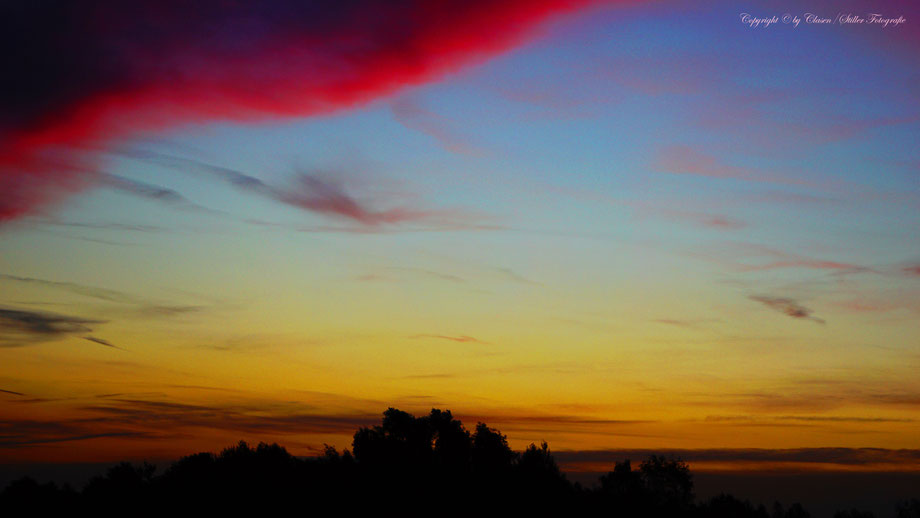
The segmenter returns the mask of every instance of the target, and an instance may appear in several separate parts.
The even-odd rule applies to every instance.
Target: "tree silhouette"
[[[897,518],[920,518],[920,500],[915,498],[899,504],[897,510]]]
[[[321,456],[299,459],[279,445],[261,443],[254,447],[243,441],[218,453],[198,453],[183,457],[158,474],[154,465],[121,463],[92,479],[81,492],[24,478],[10,483],[0,494],[0,513],[4,516],[74,514],[153,516],[234,514],[279,515],[321,502],[331,505],[337,514],[431,515],[480,514],[545,515],[700,518],[808,518],[808,512],[798,503],[784,509],[778,502],[770,515],[765,508],[724,494],[700,503],[694,501],[693,478],[686,462],[653,454],[635,469],[628,459],[615,464],[614,469],[600,478],[598,486],[590,489],[569,482],[555,461],[547,443],[531,444],[520,454],[510,449],[506,435],[480,422],[471,434],[448,410],[432,409],[429,414],[418,417],[391,407],[385,411],[380,425],[360,428],[353,436],[352,449],[340,452],[327,444]],[[920,518],[920,500],[911,500],[898,506],[897,518]],[[835,518],[869,518],[872,514],[855,510],[838,512]]]
[[[854,509],[850,510],[836,512],[833,518],[875,518],[874,513]]]
[[[731,495],[721,494],[701,505],[697,514],[711,518],[770,518],[765,506],[761,505],[756,507],[749,501],[743,501]]]
[[[693,490],[693,481],[688,465],[677,458],[666,458],[662,456],[652,455],[640,465],[640,473],[650,500],[658,506],[671,512],[686,512],[692,504],[694,499]]]

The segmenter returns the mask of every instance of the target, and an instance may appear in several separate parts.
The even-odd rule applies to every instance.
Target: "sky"
[[[220,10],[217,1],[184,8],[181,4],[83,7],[5,6],[3,45],[20,50],[3,58],[16,79],[2,87],[0,134],[0,461],[22,463],[167,459],[247,441],[279,442],[300,456],[321,452],[324,443],[348,449],[355,429],[375,423],[389,406],[415,412],[448,408],[470,428],[479,420],[503,431],[515,449],[544,440],[572,467],[599,471],[624,451],[679,450],[696,467],[717,470],[769,465],[819,470],[919,470],[920,462],[920,226],[918,9],[908,3],[813,3],[738,2],[473,2],[395,8],[393,3],[367,1],[341,8],[282,1]],[[840,24],[841,13],[865,19]]]

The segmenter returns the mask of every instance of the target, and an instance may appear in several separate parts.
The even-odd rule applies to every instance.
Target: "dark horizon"
[[[606,459],[616,459],[613,470],[604,472],[573,471],[564,467],[585,459],[585,453],[565,451],[554,452],[545,442],[541,449],[532,444],[523,452],[512,452],[501,432],[482,423],[477,425],[475,434],[471,433],[447,411],[432,409],[431,415],[417,417],[392,408],[384,413],[383,425],[360,428],[355,434],[352,448],[362,452],[365,459],[357,458],[358,466],[379,466],[372,469],[396,469],[396,473],[422,472],[430,468],[425,458],[445,458],[441,441],[448,430],[472,441],[466,449],[484,441],[482,437],[495,437],[512,462],[520,464],[523,456],[530,455],[543,459],[538,465],[549,465],[549,473],[575,484],[574,488],[585,493],[586,502],[597,500],[592,495],[612,491],[616,494],[638,490],[609,486],[611,478],[625,465],[629,474],[630,459],[634,466],[643,466],[651,460],[660,459],[664,466],[685,466],[691,485],[689,491],[693,507],[680,512],[695,516],[721,516],[713,506],[738,505],[749,502],[752,517],[760,505],[771,511],[778,502],[788,507],[798,504],[814,518],[849,517],[837,512],[858,510],[879,518],[887,516],[914,517],[910,512],[920,512],[920,501],[914,511],[910,510],[910,500],[920,498],[920,472],[840,471],[716,471],[692,470],[685,459],[694,455],[693,450],[610,450],[603,452]],[[190,454],[179,459],[153,462],[149,459],[116,463],[0,465],[0,488],[7,488],[27,477],[41,484],[53,482],[60,486],[66,484],[83,493],[99,485],[102,475],[125,465],[152,467],[148,476],[160,477],[204,453]],[[330,445],[322,455],[290,457],[308,463],[322,463],[334,459],[353,459],[347,448],[341,453]],[[242,441],[236,445],[224,448],[220,454],[205,454],[210,458],[222,458],[239,449],[256,453],[284,446],[262,443],[253,450]],[[383,457],[367,454],[368,436],[379,443]],[[403,456],[412,451],[421,451],[421,456],[405,465]],[[583,504],[585,513],[601,504]],[[457,474],[449,471],[442,475],[453,481]],[[708,451],[703,457],[725,456]],[[421,441],[421,450],[411,445],[414,441]],[[484,473],[501,468],[488,468]],[[398,452],[398,457],[389,456]]]
[[[726,471],[712,472],[693,470],[698,497],[707,499],[725,492],[757,504],[771,505],[774,501],[787,502],[799,502],[812,513],[813,518],[830,518],[838,510],[855,508],[873,512],[880,518],[890,513],[896,503],[920,495],[920,472],[914,471],[886,472],[824,471],[786,472]],[[54,482],[59,485],[68,484],[77,489],[83,487],[93,477],[103,473],[119,462],[101,462],[97,463],[80,463],[0,464],[0,488],[4,488],[11,482],[25,476],[40,482]],[[572,471],[561,468],[568,478],[587,487],[596,485],[600,476],[605,475],[604,471]],[[178,459],[165,459],[155,460],[139,458],[123,460],[138,464],[146,461],[158,467],[158,471]],[[561,452],[553,452],[558,461]],[[212,452],[221,451],[216,447]]]

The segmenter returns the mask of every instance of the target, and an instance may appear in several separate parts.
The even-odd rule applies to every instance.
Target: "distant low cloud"
[[[769,426],[780,425],[784,423],[855,423],[859,424],[874,423],[913,423],[915,419],[903,418],[873,417],[860,416],[796,415],[775,415],[771,416],[753,415],[710,415],[703,419],[707,422],[714,422],[738,424],[745,424]]]
[[[92,332],[92,325],[104,323],[106,321],[50,313],[12,309],[0,309],[0,347],[16,347],[28,345],[33,343],[52,340],[79,333]]]
[[[92,403],[75,408],[81,413],[81,417],[56,420],[0,419],[0,449],[14,449],[36,444],[79,441],[107,437],[135,437],[150,440],[170,440],[177,429],[182,431],[207,429],[235,434],[275,435],[334,434],[349,435],[362,426],[369,426],[380,419],[378,414],[356,412],[318,413],[307,405],[294,404],[287,402],[250,401],[246,404],[234,403],[196,404],[160,399],[147,399],[120,397],[116,393],[103,398],[94,398]]]
[[[110,427],[103,431],[92,425],[75,420],[71,421],[51,421],[6,419],[0,421],[0,449],[14,449],[41,444],[80,441],[111,437],[135,437],[154,438],[153,434],[130,430],[118,426]]]
[[[825,320],[812,316],[813,310],[802,305],[793,299],[789,298],[752,295],[750,299],[761,303],[774,310],[793,318],[810,320],[821,324],[825,324]]]
[[[793,463],[811,469],[830,469],[834,467],[848,467],[852,469],[867,469],[878,466],[914,470],[920,462],[920,450],[912,449],[858,448],[829,448],[767,449],[740,448],[736,449],[682,449],[664,450],[630,449],[579,451],[554,451],[554,456],[563,468],[573,471],[607,471],[612,464],[627,459],[636,461],[645,459],[650,455],[669,455],[676,456],[689,463],[695,470],[706,471],[692,465],[697,464],[719,465],[724,469],[736,464],[750,470],[752,464],[766,467]]]

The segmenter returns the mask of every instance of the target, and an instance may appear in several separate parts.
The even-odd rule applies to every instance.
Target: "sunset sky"
[[[704,8],[676,2],[447,2],[409,11],[370,0],[328,10],[289,2],[217,12],[218,1],[148,10],[150,2],[50,16],[39,7],[3,7],[0,43],[20,50],[0,60],[23,79],[0,91],[0,462],[166,459],[245,441],[279,441],[297,455],[316,454],[325,443],[348,449],[356,428],[375,423],[388,405],[414,412],[448,408],[470,428],[481,420],[503,431],[515,449],[543,440],[575,462],[608,462],[604,449],[699,449],[700,466],[767,462],[828,469],[920,469],[920,68],[917,6],[903,3],[852,3],[853,13],[907,19],[902,24],[838,24],[839,1],[792,4],[711,2]],[[813,12],[835,23],[750,27],[741,13],[763,18]]]

